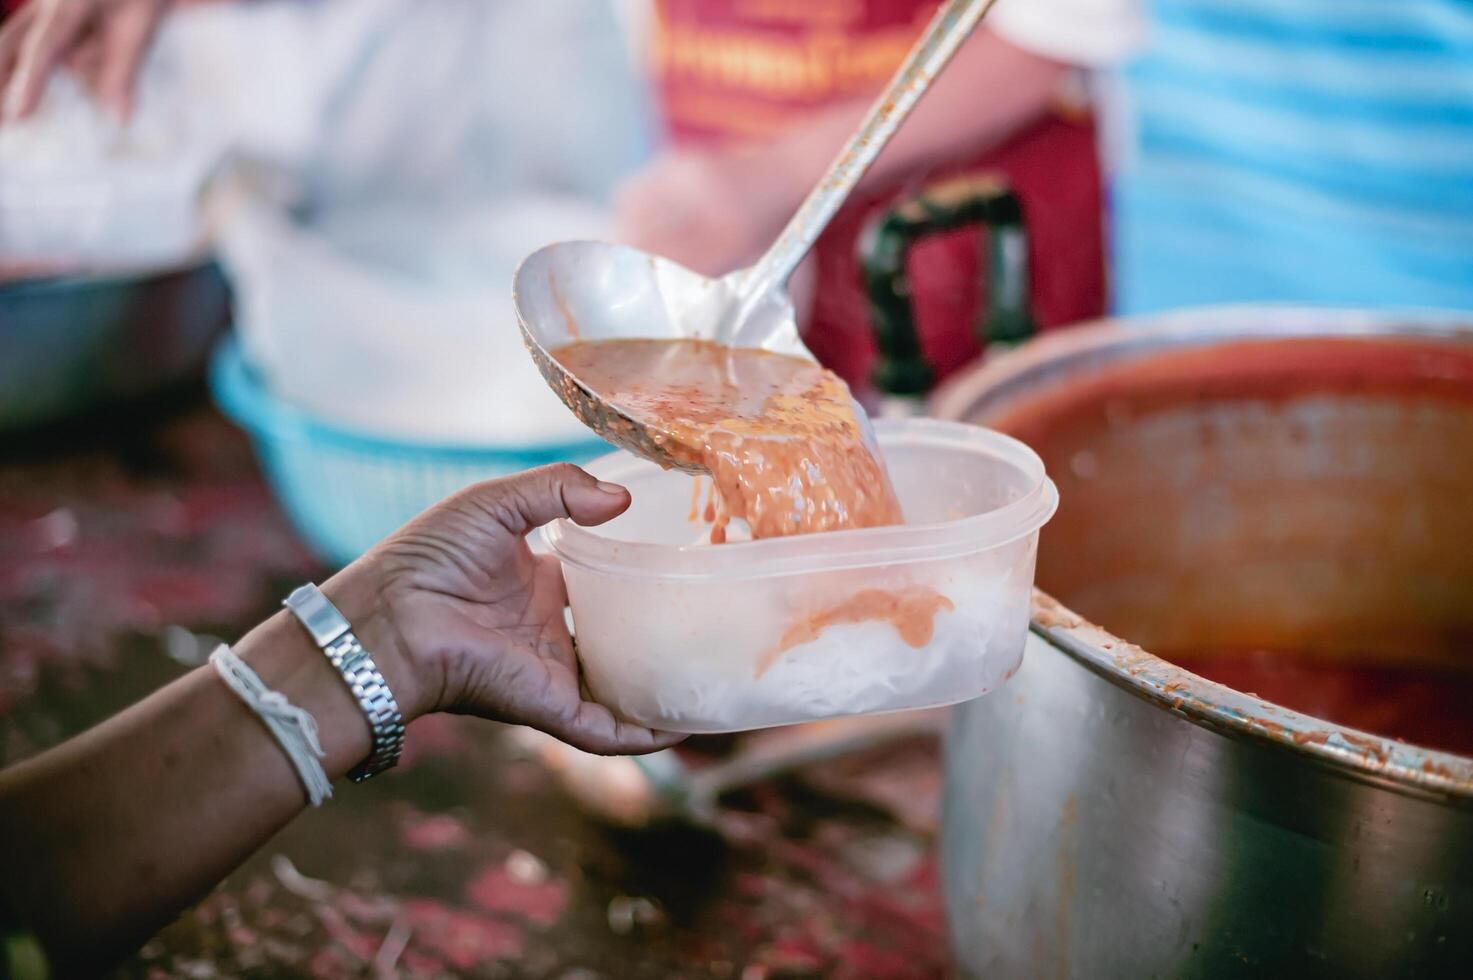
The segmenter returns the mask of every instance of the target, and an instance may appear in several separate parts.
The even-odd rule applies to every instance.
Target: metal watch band
[[[372,734],[372,746],[369,756],[348,776],[355,782],[362,782],[396,765],[402,748],[405,728],[396,700],[370,654],[354,635],[347,620],[315,584],[309,583],[294,590],[283,603],[296,617],[341,675],[363,712]]]

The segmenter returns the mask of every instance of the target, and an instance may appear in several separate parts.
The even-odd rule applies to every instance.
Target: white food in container
[[[659,729],[693,733],[739,731],[841,716],[952,704],[979,696],[1000,686],[1020,665],[1024,645],[1039,529],[1054,512],[1058,495],[1038,456],[1017,440],[975,426],[929,420],[881,421],[874,426],[908,524],[713,546],[692,544],[700,525],[692,520],[692,478],[621,452],[604,457],[587,467],[596,477],[628,486],[634,499],[630,511],[606,525],[587,529],[563,520],[546,529],[548,543],[562,561],[583,671],[592,694],[625,719]],[[785,635],[868,593],[893,594],[910,589],[935,590],[953,607],[935,612],[930,639],[915,647],[886,619],[834,623],[784,650]]]

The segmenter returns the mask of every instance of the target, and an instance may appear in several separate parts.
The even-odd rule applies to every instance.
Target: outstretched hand
[[[575,465],[559,464],[470,487],[415,519],[329,583],[328,590],[370,591],[377,643],[391,645],[408,666],[418,688],[399,693],[417,712],[451,711],[534,727],[586,751],[606,754],[647,752],[673,745],[684,736],[650,730],[619,719],[581,691],[576,653],[563,615],[567,600],[561,569],[555,557],[534,555],[524,539],[531,530],[560,517],[595,526],[616,517],[630,505],[629,493],[622,487],[601,483]]]

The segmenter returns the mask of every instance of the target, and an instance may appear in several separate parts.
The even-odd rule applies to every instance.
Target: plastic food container
[[[1037,455],[1017,440],[976,426],[929,420],[879,421],[874,426],[908,523],[902,526],[710,546],[698,543],[703,528],[693,506],[693,478],[618,451],[587,466],[599,478],[627,485],[634,499],[630,510],[605,526],[587,529],[562,520],[546,529],[547,541],[562,562],[583,669],[592,694],[624,718],[663,730],[696,733],[739,731],[840,716],[944,705],[972,699],[1002,685],[1022,661],[1038,534],[1057,506],[1057,492]],[[889,617],[908,598],[921,597],[920,609]]]

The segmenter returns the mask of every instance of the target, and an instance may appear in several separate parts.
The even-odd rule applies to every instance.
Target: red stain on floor
[[[568,904],[568,884],[558,878],[548,878],[542,881],[520,881],[503,866],[494,864],[488,866],[466,885],[466,897],[484,911],[513,915],[542,926],[549,926],[557,922]]]

